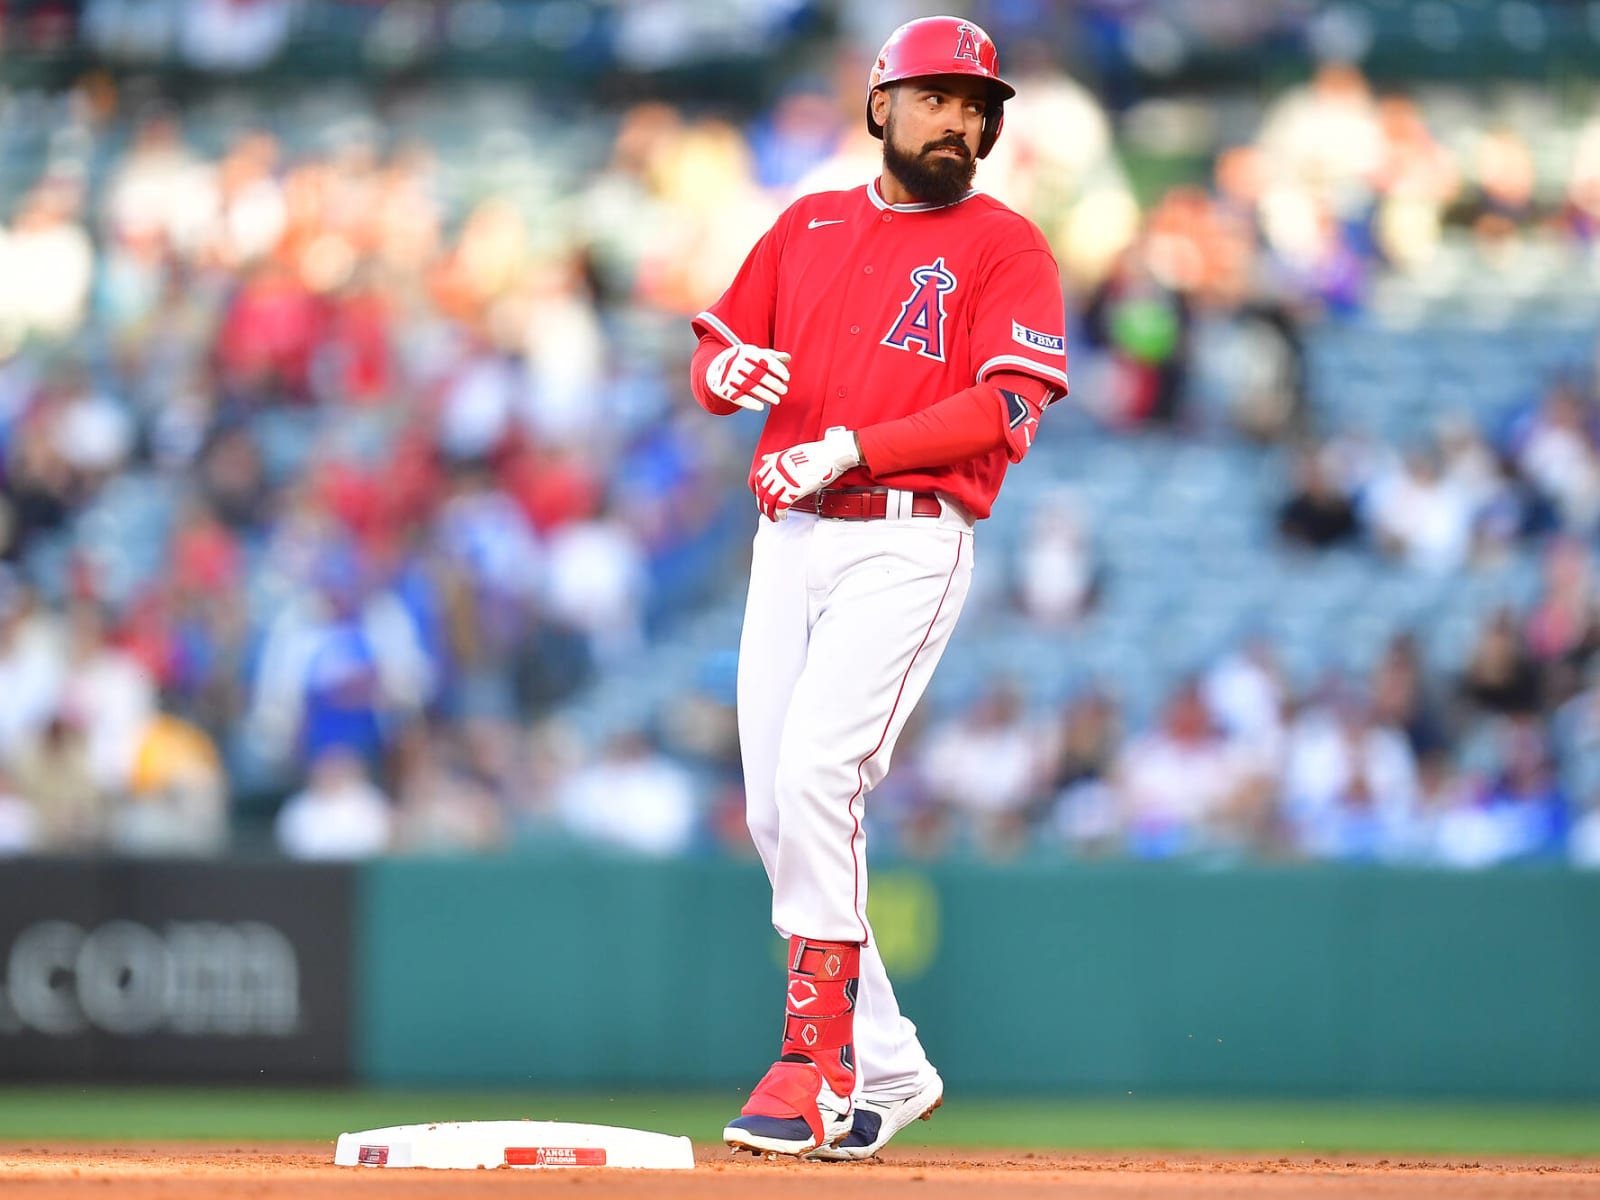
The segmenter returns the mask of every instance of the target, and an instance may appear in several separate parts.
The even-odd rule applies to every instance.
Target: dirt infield
[[[694,1173],[579,1170],[445,1172],[333,1167],[331,1145],[145,1146],[0,1145],[0,1188],[7,1197],[69,1200],[114,1195],[120,1200],[152,1200],[156,1197],[351,1200],[382,1196],[421,1200],[537,1195],[567,1196],[587,1200],[697,1200],[701,1198],[817,1198],[819,1183],[830,1200],[879,1200],[900,1195],[927,1200],[972,1200],[997,1194],[1011,1200],[1069,1194],[1076,1200],[1139,1196],[1246,1195],[1264,1200],[1336,1196],[1375,1198],[1600,1197],[1600,1161],[1383,1160],[1318,1157],[1226,1157],[1186,1154],[1038,1154],[1026,1152],[891,1150],[880,1161],[858,1164],[817,1164],[730,1156],[722,1147],[698,1147]]]

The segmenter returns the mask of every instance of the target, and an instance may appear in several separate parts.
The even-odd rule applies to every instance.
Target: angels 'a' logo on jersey
[[[941,362],[945,361],[944,328],[947,315],[944,303],[944,296],[956,288],[958,280],[946,266],[942,255],[931,264],[917,267],[909,275],[915,289],[902,304],[898,318],[888,333],[882,340],[882,344],[917,354]]]
[[[971,26],[964,23],[958,27],[959,41],[953,57],[957,59],[966,58],[976,63],[980,61],[974,37],[974,31]]]

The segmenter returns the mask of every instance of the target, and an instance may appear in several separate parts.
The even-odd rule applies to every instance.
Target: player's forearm
[[[872,473],[884,475],[914,469],[944,466],[971,460],[1006,446],[1009,420],[1001,390],[1023,396],[1037,408],[1043,408],[1050,391],[1042,381],[1022,373],[998,372],[975,387],[964,390],[908,416],[863,427],[856,432],[865,465]]]
[[[740,407],[712,393],[707,382],[707,371],[712,361],[729,344],[716,337],[708,335],[701,337],[691,362],[690,371],[691,386],[694,397],[703,408],[714,415],[729,415],[741,411]]]

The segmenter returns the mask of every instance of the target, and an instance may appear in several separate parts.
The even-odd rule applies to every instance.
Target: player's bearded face
[[[976,168],[976,160],[969,145],[958,137],[948,136],[911,148],[901,146],[896,131],[896,123],[892,109],[884,122],[883,156],[886,168],[908,192],[922,202],[940,205],[953,203],[963,198],[970,189]],[[945,149],[959,150],[959,156],[939,152]]]

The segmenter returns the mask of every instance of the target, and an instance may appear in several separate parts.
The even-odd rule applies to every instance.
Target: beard
[[[953,203],[963,198],[971,188],[976,168],[976,159],[966,144],[958,140],[946,140],[927,143],[915,154],[905,154],[895,144],[893,124],[891,120],[884,125],[883,160],[886,169],[910,194],[922,202],[941,206]],[[962,157],[956,158],[933,155],[933,151],[946,146],[960,150]]]

